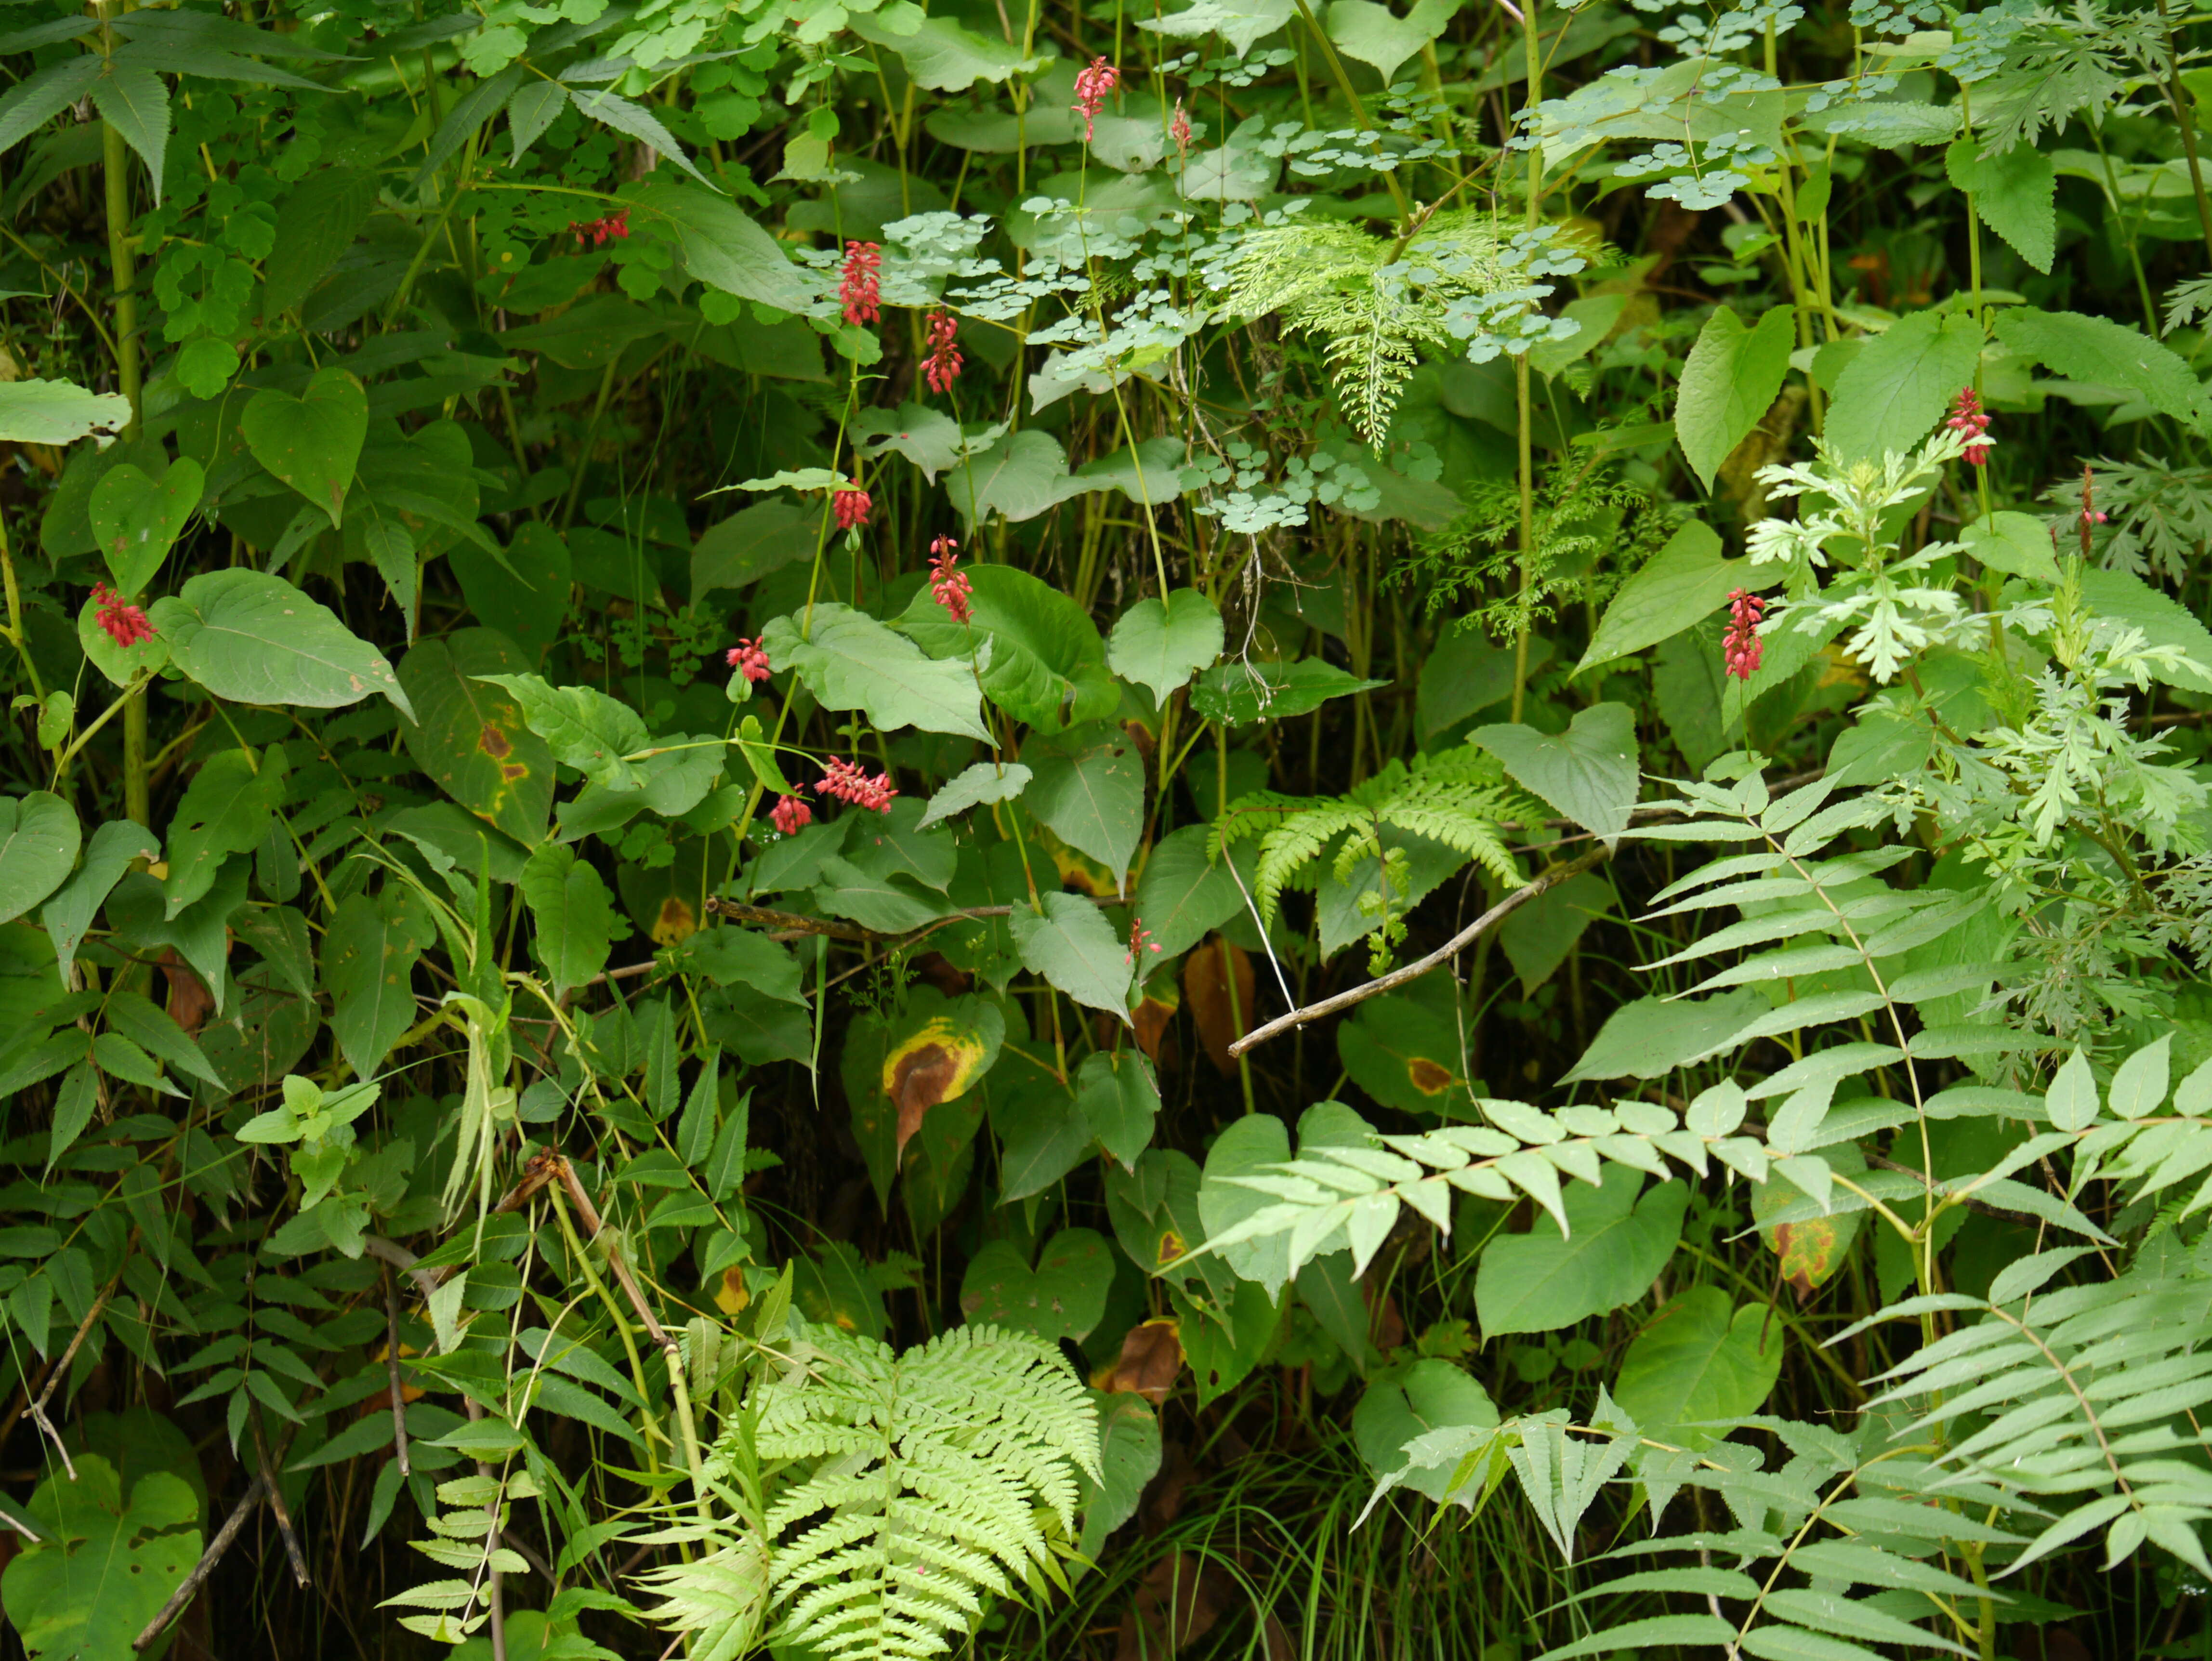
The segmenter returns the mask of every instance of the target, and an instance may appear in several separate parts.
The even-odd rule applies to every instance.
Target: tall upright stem
[[[130,155],[123,134],[111,123],[102,121],[105,204],[113,296],[118,385],[131,407],[125,437],[137,439],[143,425],[141,344],[130,198]],[[124,712],[125,817],[150,829],[147,701],[143,696],[129,699]],[[100,11],[103,25],[125,8],[121,0],[100,0]]]
[[[1519,590],[1522,610],[1516,630],[1515,658],[1510,720],[1520,723],[1525,703],[1529,642],[1527,605],[1534,578],[1534,544],[1531,377],[1526,351],[1516,356],[1520,534]],[[1526,0],[1522,18],[1528,88],[1526,109],[1533,113],[1541,101],[1541,65],[1538,0]],[[1544,158],[1540,131],[1532,120],[1527,137],[1529,143],[1526,224],[1532,233],[1540,223]]]

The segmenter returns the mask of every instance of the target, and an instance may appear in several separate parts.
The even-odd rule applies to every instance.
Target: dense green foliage
[[[2212,1655],[2212,208],[2199,159],[2204,19],[2168,3],[1744,4],[1200,0],[1180,10],[978,0],[502,0],[473,8],[17,3],[0,38],[0,532],[8,721],[0,797],[1,1650],[40,1658],[311,1653],[520,1657],[1540,1656]]]

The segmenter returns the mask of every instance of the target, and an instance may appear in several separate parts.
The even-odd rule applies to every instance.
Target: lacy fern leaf
[[[727,1630],[753,1619],[763,1601],[783,1609],[772,1637],[834,1661],[907,1661],[950,1652],[983,1616],[986,1601],[1058,1579],[1057,1563],[1076,1533],[1077,1473],[1098,1476],[1099,1440],[1095,1409],[1061,1356],[1033,1338],[982,1325],[957,1328],[901,1355],[878,1342],[827,1328],[802,1325],[781,1351],[787,1359],[754,1387],[734,1435],[749,1436],[749,1448],[717,1445],[716,1464],[780,1472],[769,1485],[763,1524],[765,1598],[747,1604],[744,1584],[756,1571],[742,1542],[659,1579],[664,1623],[698,1633],[708,1653],[723,1656]]]

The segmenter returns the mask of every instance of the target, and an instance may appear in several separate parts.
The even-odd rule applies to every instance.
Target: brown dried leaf
[[[203,981],[173,947],[167,947],[158,962],[168,985],[167,1013],[187,1035],[196,1034],[215,1007],[213,996]]]
[[[1177,1322],[1172,1318],[1157,1318],[1132,1328],[1125,1336],[1108,1386],[1111,1393],[1139,1393],[1158,1407],[1164,1403],[1182,1367],[1183,1357]]]
[[[1229,1045],[1260,1024],[1253,1018],[1256,982],[1252,959],[1244,950],[1215,937],[1192,951],[1184,961],[1183,990],[1204,1048],[1219,1072],[1226,1077],[1236,1071],[1237,1062],[1229,1053]]]

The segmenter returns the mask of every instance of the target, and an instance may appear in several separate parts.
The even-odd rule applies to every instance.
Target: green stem
[[[2201,228],[2209,252],[2212,252],[2212,198],[2209,198],[2202,171],[2196,129],[2191,110],[2191,99],[2179,80],[2179,64],[2166,0],[2156,0],[2166,51],[2166,92],[2179,127]]]
[[[1515,658],[1510,721],[1521,722],[1525,704],[1529,642],[1528,605],[1533,583],[1534,556],[1531,371],[1525,351],[1516,357],[1518,483],[1520,530],[1519,591],[1521,611],[1516,630]],[[1528,88],[1525,109],[1533,113],[1541,101],[1541,59],[1540,46],[1538,0],[1524,0],[1523,28]],[[1544,158],[1540,135],[1531,124],[1526,225],[1533,233],[1540,222]]]

